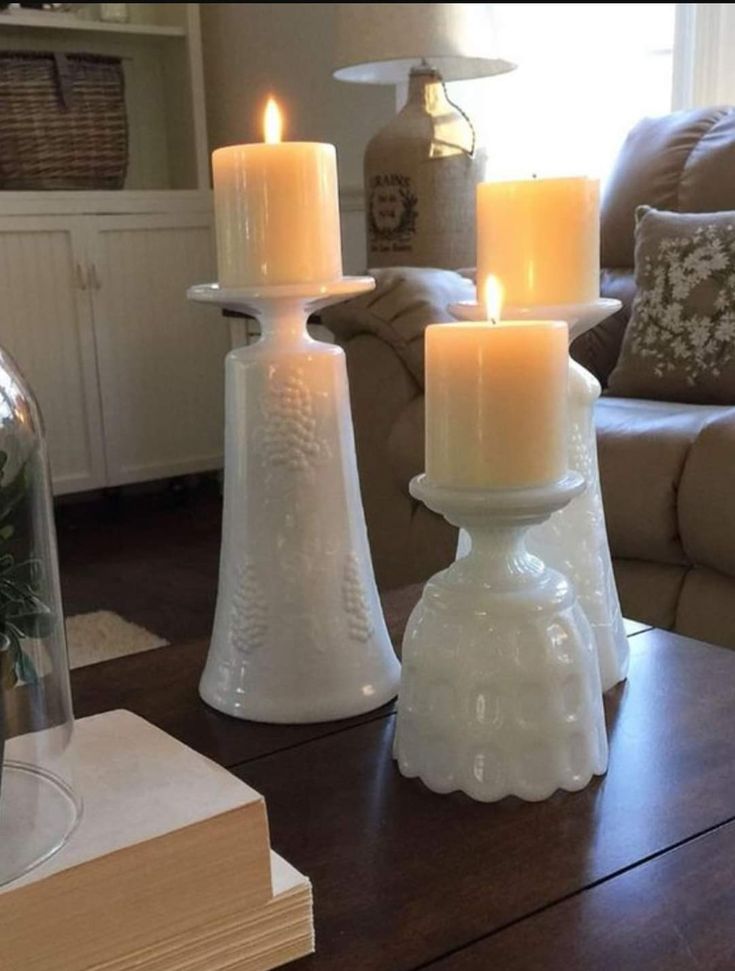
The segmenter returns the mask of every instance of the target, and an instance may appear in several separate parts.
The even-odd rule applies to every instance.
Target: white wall
[[[394,88],[347,84],[335,81],[331,76],[334,52],[336,4],[320,3],[207,3],[200,4],[210,147],[261,139],[261,111],[267,94],[274,93],[285,110],[287,139],[333,142],[337,147],[343,212],[342,224],[345,271],[355,273],[365,270],[365,244],[362,205],[362,157],[366,142],[395,112]]]

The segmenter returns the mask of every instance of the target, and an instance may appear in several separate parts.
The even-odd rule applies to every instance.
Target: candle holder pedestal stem
[[[420,475],[411,481],[411,494],[453,524],[466,528],[472,538],[468,553],[428,582],[406,628],[394,754],[403,775],[420,778],[430,789],[444,794],[458,789],[480,801],[495,801],[511,794],[530,801],[546,799],[557,789],[578,790],[607,768],[607,745],[598,666],[592,633],[571,582],[529,552],[524,541],[528,531],[583,492],[584,480],[573,471],[557,483],[533,488],[475,490],[441,487]]]
[[[396,695],[401,670],[385,626],[374,579],[359,487],[344,352],[337,346],[312,340],[305,329],[309,312],[374,288],[373,278],[345,278],[327,283],[227,289],[211,283],[190,288],[188,298],[251,314],[260,321],[262,337],[255,345],[238,348],[227,355],[224,508],[218,595],[212,641],[200,685],[201,698],[217,709],[240,718],[269,722],[305,723],[350,717],[383,705]]]

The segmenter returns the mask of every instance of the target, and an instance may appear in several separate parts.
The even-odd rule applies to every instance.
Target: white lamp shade
[[[473,79],[512,71],[516,65],[495,55],[494,44],[495,35],[489,3],[347,3],[338,5],[337,51],[334,77],[343,81],[378,84],[394,84],[405,82],[410,70],[424,61],[440,72],[446,81]]]

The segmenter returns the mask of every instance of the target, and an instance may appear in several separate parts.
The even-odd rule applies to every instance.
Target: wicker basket
[[[128,160],[128,134],[122,65],[119,58],[86,54],[63,54],[52,52],[0,51],[0,188],[18,190],[81,189],[121,189],[124,184]]]

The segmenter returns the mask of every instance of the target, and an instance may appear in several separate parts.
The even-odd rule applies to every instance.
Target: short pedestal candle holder
[[[190,288],[189,298],[249,313],[260,321],[262,337],[255,345],[237,348],[227,356],[224,509],[218,597],[211,646],[200,684],[201,698],[220,711],[250,720],[285,723],[315,722],[353,716],[384,704],[396,695],[401,671],[385,626],[374,578],[359,487],[344,352],[337,346],[312,340],[305,329],[309,312],[374,287],[373,278],[345,278],[327,283],[224,289],[213,283]]]
[[[613,573],[605,523],[600,484],[593,406],[601,393],[600,383],[586,369],[570,358],[569,387],[569,466],[583,476],[587,484],[586,490],[566,507],[532,530],[529,536],[529,548],[572,580],[595,635],[600,667],[602,688],[605,692],[626,678],[629,664],[629,649]],[[503,307],[503,319],[556,319],[568,321],[570,342],[620,309],[621,302],[607,297],[588,303],[528,307]],[[487,318],[487,310],[480,304],[467,302],[450,305],[449,311],[456,317],[465,320],[482,320]],[[458,556],[467,552],[469,536],[463,531],[459,537]]]
[[[547,798],[557,789],[580,790],[596,775],[606,772],[608,753],[598,665],[591,629],[570,582],[526,549],[525,533],[582,492],[585,481],[574,472],[552,485],[530,488],[477,490],[444,488],[419,475],[410,482],[411,494],[452,523],[468,529],[472,542],[468,554],[429,580],[409,620],[403,642],[402,671],[394,754],[403,775],[420,778],[430,789],[444,794],[459,789],[474,799],[490,802],[512,794],[530,802]]]

